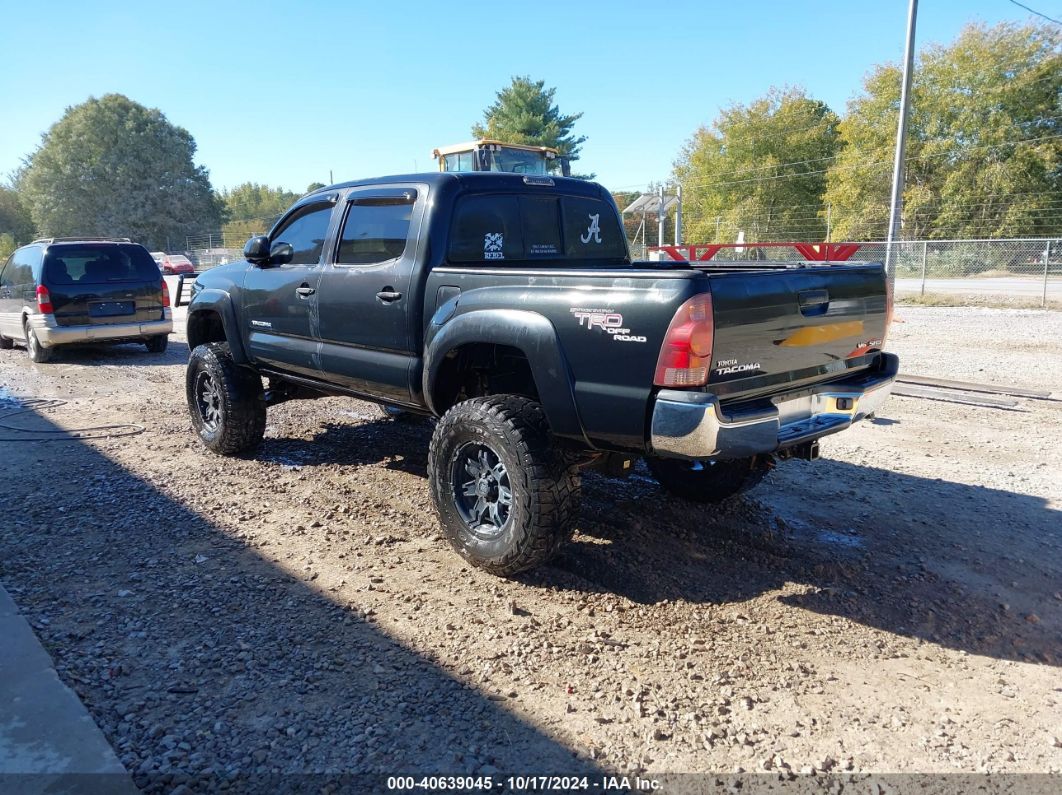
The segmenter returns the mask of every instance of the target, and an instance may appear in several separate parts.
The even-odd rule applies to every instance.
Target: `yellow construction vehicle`
[[[549,147],[506,143],[490,139],[480,139],[474,141],[433,149],[433,157],[438,160],[440,172],[491,171],[538,175],[551,175],[570,176],[570,167],[568,159],[561,156],[558,150]]]

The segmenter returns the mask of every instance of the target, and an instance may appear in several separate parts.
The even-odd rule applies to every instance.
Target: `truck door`
[[[415,353],[413,324],[419,316],[410,288],[425,210],[426,185],[355,188],[344,199],[334,259],[323,266],[318,285],[322,377],[350,390],[403,403],[411,402],[410,369]]]
[[[297,207],[280,224],[270,236],[272,245],[282,242],[292,245],[295,254],[289,263],[281,265],[266,264],[248,267],[243,290],[244,328],[251,354],[257,361],[284,371],[315,377],[319,374],[318,343],[316,336],[317,284],[320,274],[324,248],[335,205],[335,194],[330,198]]]

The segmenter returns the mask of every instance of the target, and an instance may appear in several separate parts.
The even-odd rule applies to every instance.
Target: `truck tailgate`
[[[762,271],[709,272],[715,331],[708,390],[726,401],[752,397],[870,365],[883,344],[887,323],[887,293],[884,269],[879,263],[841,266],[818,266]]]

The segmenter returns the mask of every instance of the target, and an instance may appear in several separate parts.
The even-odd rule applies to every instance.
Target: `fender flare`
[[[454,349],[470,344],[492,344],[509,346],[521,351],[528,360],[551,431],[556,435],[576,439],[588,444],[579,418],[570,370],[552,323],[542,315],[531,311],[504,309],[481,309],[457,315],[443,325],[431,324],[426,335],[422,384],[425,403],[435,415],[441,414],[434,403],[434,386],[447,354]]]
[[[187,327],[189,331],[193,326],[194,316],[199,313],[212,312],[220,317],[226,340],[229,345],[233,360],[236,364],[249,364],[250,360],[246,353],[235,311],[230,294],[220,289],[207,288],[197,292],[188,307]],[[189,335],[189,347],[193,348],[192,340]]]

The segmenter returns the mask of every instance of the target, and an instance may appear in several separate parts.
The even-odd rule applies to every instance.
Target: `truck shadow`
[[[532,572],[530,582],[606,589],[646,605],[668,600],[734,604],[795,582],[805,586],[803,594],[779,596],[781,602],[819,613],[840,616],[871,627],[973,653],[1001,658],[1062,665],[1062,602],[1057,591],[1062,578],[1062,521],[1042,498],[822,459],[814,464],[787,462],[752,492],[719,506],[694,505],[665,495],[642,468],[624,483],[591,476],[584,480],[584,506],[578,531],[590,542],[569,544],[555,566],[568,576]],[[902,511],[903,495],[918,495]]]
[[[215,790],[227,778],[237,791],[330,790],[357,791],[382,791],[383,779],[350,779],[350,774],[470,774],[496,768],[513,771],[532,765],[536,773],[600,775],[592,764],[574,758],[570,749],[374,625],[375,618],[350,603],[339,603],[306,573],[296,573],[238,538],[239,522],[215,524],[86,443],[74,440],[47,445],[0,443],[0,456],[20,477],[20,490],[0,492],[0,576],[55,661],[61,678],[76,690],[142,789],[168,792],[182,783],[192,791]],[[52,430],[58,427],[38,413],[24,416],[26,425]]]
[[[695,505],[664,493],[641,464],[627,480],[613,480],[592,473],[584,476],[583,505],[576,535],[553,564],[521,577],[528,586],[616,593],[642,605],[672,600],[718,604],[742,602],[794,582],[806,586],[804,594],[780,596],[781,602],[816,612],[839,616],[892,633],[996,658],[1062,664],[1062,521],[1043,499],[1006,491],[927,478],[828,459],[813,463],[786,461],[751,493],[718,506]],[[311,443],[267,439],[266,454],[300,450],[323,463],[376,464],[424,477],[431,424],[368,419],[357,424],[333,423],[323,427]]]

